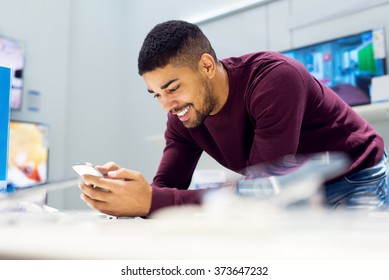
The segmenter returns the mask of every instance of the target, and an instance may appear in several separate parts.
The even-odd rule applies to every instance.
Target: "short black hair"
[[[197,25],[185,21],[177,20],[170,20],[156,25],[147,35],[140,50],[138,58],[138,71],[139,75],[164,67],[169,64],[172,64],[176,66],[187,66],[191,68],[197,67],[198,62],[202,54],[207,53],[209,54],[217,61],[216,55],[208,39]]]

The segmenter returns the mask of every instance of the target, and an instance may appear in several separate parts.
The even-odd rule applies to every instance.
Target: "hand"
[[[106,214],[116,216],[146,216],[149,212],[151,205],[152,191],[151,187],[140,172],[134,171],[123,168],[116,164],[111,162],[101,166],[97,166],[98,170],[106,177],[102,178],[90,175],[84,175],[84,182],[80,183],[79,186],[82,192],[81,197],[90,207]]]

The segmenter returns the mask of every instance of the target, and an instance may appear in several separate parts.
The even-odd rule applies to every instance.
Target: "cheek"
[[[162,109],[167,110],[168,110],[169,104],[168,100],[165,98],[161,98],[157,100],[158,104]]]
[[[191,104],[196,108],[200,107],[202,104],[201,92],[193,92],[190,96],[185,103]]]
[[[193,95],[193,99],[196,104],[203,106],[206,99],[207,91],[206,86],[205,88],[203,84],[202,85]]]

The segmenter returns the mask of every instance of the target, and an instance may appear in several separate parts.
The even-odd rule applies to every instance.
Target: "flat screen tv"
[[[8,190],[14,190],[31,187],[47,183],[48,179],[49,147],[48,143],[49,141],[49,128],[47,124],[33,122],[17,121],[11,120],[9,127],[9,139],[7,180]]]
[[[380,28],[331,40],[281,52],[285,55],[299,61],[304,64],[310,73],[317,79],[331,88],[347,103],[351,106],[370,104],[376,100],[372,94],[371,87],[373,78],[382,76],[387,74],[386,63],[386,56],[384,30]]]
[[[22,106],[23,86],[23,76],[25,57],[25,53],[23,45],[16,41],[5,37],[0,36],[0,64],[12,68],[11,97],[11,110],[20,110]]]

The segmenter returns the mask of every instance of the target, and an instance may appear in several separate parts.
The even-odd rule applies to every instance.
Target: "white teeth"
[[[177,116],[181,117],[185,115],[189,110],[189,107],[185,107],[182,111],[177,113]]]

